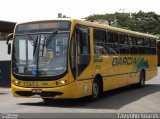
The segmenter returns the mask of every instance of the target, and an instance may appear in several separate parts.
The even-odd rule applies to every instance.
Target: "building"
[[[7,54],[7,48],[6,41],[4,41],[5,40],[7,39],[2,39],[4,40],[2,41],[0,41],[0,87],[6,87],[10,86],[11,82],[10,84],[10,62],[11,56]],[[12,33],[14,29],[16,23],[14,22],[0,21],[0,32],[1,34],[5,34]]]
[[[13,32],[14,28],[16,23],[15,22],[1,21],[0,22],[0,32],[9,33]]]

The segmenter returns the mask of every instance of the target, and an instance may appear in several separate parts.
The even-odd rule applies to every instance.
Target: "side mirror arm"
[[[10,39],[13,38],[13,33],[12,33],[8,35],[6,43],[8,45]]]
[[[10,56],[11,52],[11,43],[9,43],[8,46],[8,53]]]

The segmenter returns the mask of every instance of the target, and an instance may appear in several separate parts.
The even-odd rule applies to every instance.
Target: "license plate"
[[[36,82],[24,82],[24,87],[38,87],[40,85]]]
[[[32,93],[37,94],[41,94],[42,93],[42,89],[32,89]]]

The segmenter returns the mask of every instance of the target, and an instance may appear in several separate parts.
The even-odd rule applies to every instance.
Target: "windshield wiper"
[[[38,35],[34,44],[33,57],[35,54],[36,49],[37,47],[38,37]]]
[[[32,45],[33,47],[33,40],[31,36],[26,32],[25,34]]]
[[[50,43],[53,37],[54,38],[58,32],[57,29],[55,32],[54,30],[46,40],[45,45],[46,46],[48,46]]]
[[[45,36],[42,48],[42,57],[44,54],[44,50],[46,37]]]
[[[54,38],[58,32],[57,30],[54,31],[50,34],[50,36],[46,39],[46,36],[44,40],[45,41],[43,45],[43,49],[42,49],[42,55],[44,51],[44,46],[46,46],[47,47],[50,43],[52,41],[52,38]],[[32,45],[35,48],[33,49],[33,57],[35,55],[36,49],[37,48],[37,43],[38,43],[38,35],[37,37],[35,43],[33,42],[34,40],[32,38],[27,32],[25,34]],[[45,40],[46,39],[46,40]]]
[[[58,32],[57,30],[53,31],[47,39],[46,38],[45,36],[44,41],[42,48],[42,57],[44,53],[44,47],[47,47],[53,39],[51,38],[54,38]]]

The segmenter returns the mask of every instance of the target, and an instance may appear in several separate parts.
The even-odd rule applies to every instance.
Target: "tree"
[[[9,34],[0,32],[0,40],[6,40],[7,39],[7,35]]]
[[[113,14],[98,15],[98,14],[91,15],[86,18],[87,20],[92,22],[98,20],[106,20],[108,21],[110,25],[117,27],[128,29],[135,31],[139,31],[140,32],[153,34],[155,35],[160,34],[160,15],[157,14],[153,12],[150,12],[146,13],[142,11],[137,12],[139,13],[120,13],[116,12]]]
[[[141,32],[153,34],[160,34],[160,23],[159,25],[160,21],[160,16],[156,14],[153,12],[143,13],[145,12],[140,11],[137,13],[133,13],[132,16],[132,20],[133,18],[132,22],[129,27],[131,28],[131,30],[139,31]]]

